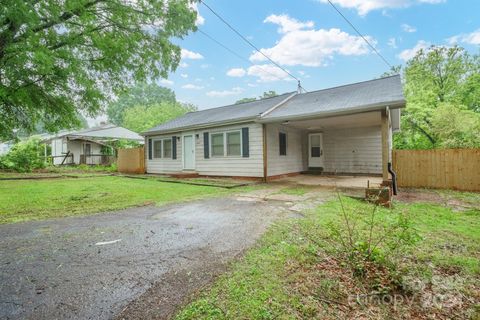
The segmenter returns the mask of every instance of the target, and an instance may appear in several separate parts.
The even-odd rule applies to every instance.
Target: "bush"
[[[328,233],[327,238],[332,248],[343,263],[351,268],[353,275],[378,284],[375,289],[385,292],[394,289],[399,285],[398,262],[407,247],[416,243],[420,238],[417,232],[412,226],[411,220],[407,213],[402,211],[379,208],[379,204],[361,204],[353,208],[345,206],[342,197],[338,195],[341,208],[338,219],[328,222],[327,227]],[[383,283],[379,287],[378,283]]]
[[[30,172],[35,169],[45,168],[45,161],[43,157],[44,149],[43,145],[40,143],[40,139],[35,137],[24,141],[22,141],[14,145],[10,151],[7,154],[0,157],[0,168],[2,169],[13,170],[19,172]]]

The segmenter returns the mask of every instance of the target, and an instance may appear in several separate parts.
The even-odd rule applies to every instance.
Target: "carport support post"
[[[389,180],[388,166],[389,158],[389,132],[388,134],[389,126],[387,110],[385,109],[381,111],[381,134],[382,156],[382,173],[383,181],[385,182]]]
[[[267,135],[266,124],[264,123],[262,124],[263,142],[263,180],[266,184],[267,180],[268,169],[267,166]]]

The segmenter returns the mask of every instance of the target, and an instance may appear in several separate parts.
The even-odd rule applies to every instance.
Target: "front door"
[[[194,140],[193,135],[186,135],[184,136],[183,137],[183,168],[186,169],[191,170],[195,169],[195,159]]]
[[[308,167],[311,168],[317,168],[322,167],[324,166],[323,161],[323,138],[322,133],[311,133],[308,140],[309,142],[309,150]]]

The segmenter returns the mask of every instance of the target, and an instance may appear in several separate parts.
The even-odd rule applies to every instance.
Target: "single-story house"
[[[142,133],[145,138],[146,173],[164,174],[186,172],[207,176],[226,176],[249,177],[268,179],[279,176],[311,171],[338,174],[359,174],[383,176],[384,180],[389,180],[387,165],[391,161],[392,133],[400,129],[400,109],[406,106],[400,76],[396,75],[305,93],[289,93],[255,101],[191,112]]]
[[[143,144],[144,138],[138,134],[128,129],[110,124],[101,124],[100,126],[74,131],[61,131],[54,135],[50,135],[43,137],[42,142],[51,144],[51,154],[53,165],[70,164],[109,164],[113,161],[112,152],[105,152],[106,149],[113,148],[107,142],[120,139],[134,141]]]

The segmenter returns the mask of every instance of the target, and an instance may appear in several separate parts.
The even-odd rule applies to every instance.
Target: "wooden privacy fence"
[[[119,149],[117,157],[117,164],[118,172],[125,173],[145,173],[145,164],[144,149],[143,147],[137,148]]]
[[[450,189],[469,191],[480,191],[480,149],[439,149],[437,150],[394,150],[392,155],[393,157],[393,168],[397,175],[397,182],[400,187],[420,187]]]

